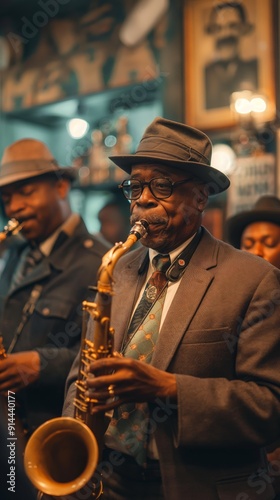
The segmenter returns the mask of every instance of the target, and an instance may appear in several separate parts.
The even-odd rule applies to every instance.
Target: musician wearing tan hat
[[[27,138],[16,141],[5,149],[0,166],[0,193],[6,216],[17,219],[22,227],[21,237],[10,237],[5,266],[0,281],[0,331],[7,357],[0,362],[0,392],[2,396],[11,390],[15,395],[22,424],[30,434],[36,427],[47,419],[61,415],[65,379],[80,345],[81,323],[80,309],[82,300],[88,296],[88,285],[94,284],[101,259],[107,248],[89,234],[80,216],[71,212],[68,196],[71,184],[75,177],[73,168],[59,166],[48,147],[42,142],[34,139]]]
[[[280,371],[273,368],[279,366],[280,348],[280,304],[279,299],[280,271],[267,263],[214,238],[202,225],[202,216],[209,196],[229,188],[229,179],[211,165],[211,141],[204,133],[185,124],[158,117],[146,129],[135,154],[111,157],[113,161],[130,176],[119,185],[126,199],[130,202],[131,225],[142,219],[148,227],[146,236],[141,239],[142,247],[128,253],[120,259],[114,270],[114,292],[110,322],[115,330],[114,343],[117,355],[92,362],[89,369],[91,376],[87,378],[88,396],[94,399],[93,413],[113,410],[112,418],[104,439],[105,445],[100,463],[95,474],[95,479],[103,482],[103,499],[194,500],[273,500],[273,480],[267,475],[267,466],[264,460],[263,447],[277,438],[279,432],[280,396]],[[73,415],[73,401],[76,392],[74,383],[79,373],[78,356],[68,377],[64,415]]]

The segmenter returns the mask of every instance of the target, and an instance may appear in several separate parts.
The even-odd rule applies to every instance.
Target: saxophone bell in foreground
[[[110,325],[111,307],[111,298],[113,294],[113,271],[119,259],[140,239],[147,235],[148,223],[145,219],[136,222],[132,228],[126,241],[118,243],[104,255],[97,277],[97,293],[95,302],[83,301],[83,308],[86,313],[83,324],[79,365],[79,375],[76,384],[76,396],[74,400],[75,411],[73,417],[59,417],[48,421],[41,425],[31,436],[26,446],[24,457],[24,464],[26,473],[33,485],[41,492],[56,497],[72,495],[79,491],[83,494],[82,498],[99,498],[102,493],[102,483],[100,479],[93,479],[102,451],[104,434],[109,423],[108,419],[104,413],[91,414],[91,408],[99,402],[87,396],[87,368],[94,360],[113,356],[113,342],[114,328]],[[94,326],[94,333],[90,326]],[[91,321],[87,321],[89,316]]]

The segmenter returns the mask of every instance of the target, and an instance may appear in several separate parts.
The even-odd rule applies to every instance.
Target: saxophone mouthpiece
[[[132,234],[136,235],[137,239],[139,239],[145,237],[146,237],[148,230],[149,223],[144,219],[140,219],[142,220],[135,222],[135,223],[131,229],[130,232],[130,234]]]
[[[143,219],[141,219],[140,222],[141,225],[144,226],[144,227],[147,233],[149,225],[149,224],[147,220]]]

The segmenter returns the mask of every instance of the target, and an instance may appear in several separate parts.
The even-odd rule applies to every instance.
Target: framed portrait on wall
[[[272,26],[273,17],[271,0],[243,0],[231,2],[215,0],[186,0],[185,5],[184,21],[185,75],[186,108],[185,112],[186,120],[189,124],[205,130],[233,126],[237,120],[237,115],[232,108],[233,98],[240,92],[245,92],[253,97],[259,95],[263,96],[267,103],[266,111],[262,114],[262,120],[267,121],[273,119],[275,112],[275,101]]]

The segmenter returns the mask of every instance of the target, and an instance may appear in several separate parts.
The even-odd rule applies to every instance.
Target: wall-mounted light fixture
[[[243,116],[245,115],[256,118],[259,116],[261,119],[261,114],[265,112],[267,108],[267,101],[264,95],[251,92],[251,91],[246,90],[232,93],[231,98],[231,109],[236,113]]]
[[[231,108],[238,120],[239,126],[232,135],[232,144],[237,156],[245,156],[263,153],[264,149],[264,144],[260,140],[260,133],[266,121],[266,115],[269,103],[265,95],[247,90],[232,93],[231,98]]]

